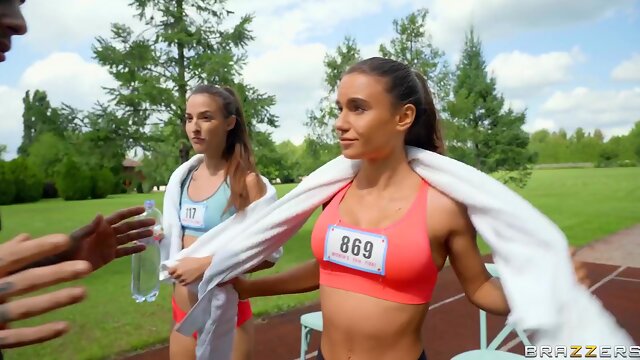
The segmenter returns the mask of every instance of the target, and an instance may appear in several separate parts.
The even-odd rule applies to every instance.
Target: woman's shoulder
[[[248,194],[251,201],[258,199],[264,195],[266,191],[266,185],[261,177],[258,173],[254,172],[249,172],[245,178]]]
[[[428,214],[437,214],[438,218],[446,221],[454,227],[461,226],[465,226],[469,221],[469,219],[466,206],[462,203],[454,199],[445,193],[434,187],[430,186],[428,190],[428,198],[427,202],[428,206]]]

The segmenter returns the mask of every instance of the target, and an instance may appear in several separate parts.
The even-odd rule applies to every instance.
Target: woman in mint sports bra
[[[183,248],[190,247],[197,238],[264,195],[266,188],[256,169],[245,121],[239,100],[233,90],[209,85],[200,85],[195,88],[187,101],[185,130],[196,153],[205,155],[203,162],[187,176],[183,184],[179,217],[183,228]],[[174,267],[169,270],[170,275],[176,280],[172,302],[174,323],[178,323],[182,321],[191,307],[197,302],[197,293],[189,291],[186,286],[201,278],[212,261],[212,257],[194,258],[184,258]],[[248,300],[241,300],[238,304],[238,315],[233,354],[233,360],[252,359],[251,351],[253,338],[252,310]],[[170,337],[170,356],[172,360],[195,359],[196,333],[189,337],[184,336],[173,330]],[[272,267],[274,262],[266,261],[252,271]]]

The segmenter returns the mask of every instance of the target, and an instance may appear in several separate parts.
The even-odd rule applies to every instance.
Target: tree
[[[453,98],[447,102],[447,108],[451,118],[451,124],[454,134],[448,134],[448,146],[451,156],[467,163],[486,173],[496,173],[500,176],[501,181],[524,187],[531,173],[530,166],[535,156],[528,150],[529,136],[522,128],[525,122],[525,113],[512,110],[504,107],[504,99],[496,89],[496,80],[488,75],[480,41],[472,28],[466,36],[463,52],[457,67],[457,73],[453,89]]]
[[[634,126],[631,130],[628,136],[629,138],[629,146],[630,146],[638,161],[640,162],[640,121],[637,121],[634,125]]]
[[[327,95],[322,97],[316,109],[308,111],[305,125],[309,130],[309,137],[311,140],[311,151],[317,155],[320,151],[315,145],[331,149],[331,154],[336,156],[341,153],[334,128],[334,123],[337,118],[338,114],[335,104],[335,97],[338,84],[344,72],[353,64],[361,60],[360,50],[354,38],[346,36],[333,54],[326,54],[324,60],[325,71],[324,80]]]
[[[0,144],[0,160],[2,160],[7,152],[7,145],[3,144]]]
[[[166,141],[154,141],[149,144],[149,148],[144,154],[141,170],[145,177],[145,188],[150,189],[156,186],[166,185],[172,172],[175,170],[180,163],[177,144]],[[152,137],[157,139],[168,138],[172,135],[170,128],[157,125],[151,127],[150,133]]]
[[[12,173],[15,181],[15,195],[12,203],[25,203],[38,201],[42,198],[43,190],[43,178],[40,172],[28,163],[27,158],[20,156],[8,163],[8,171]]]
[[[64,140],[64,139],[53,133],[47,132],[38,136],[28,149],[28,162],[43,175],[45,181],[52,181],[55,179],[58,166],[70,152],[69,145]]]
[[[114,192],[115,178],[111,171],[107,168],[103,168],[101,169],[92,171],[90,177],[91,175],[91,199],[101,199],[106,197]]]
[[[0,205],[8,205],[13,204],[16,192],[16,179],[15,181],[16,174],[12,171],[12,167],[9,162],[4,161],[0,160],[0,187],[3,191],[0,191]]]
[[[93,187],[91,173],[80,163],[70,156],[66,158],[61,164],[56,179],[56,185],[61,197],[65,200],[85,200],[90,198]]]
[[[581,142],[586,136],[585,132],[584,131],[581,127],[578,127],[575,131],[574,135],[573,136],[573,140],[577,143]]]
[[[51,133],[64,138],[65,133],[73,128],[73,119],[69,118],[56,107],[51,106],[46,92],[41,90],[35,90],[31,96],[30,91],[26,91],[23,101],[24,108],[23,115],[23,139],[21,144],[18,149],[18,155],[26,155],[29,147],[35,140],[39,134],[46,133]]]
[[[604,143],[604,136],[603,132],[599,129],[595,129],[593,134],[593,138],[599,143]]]
[[[276,145],[276,148],[282,163],[281,169],[278,176],[283,183],[289,183],[296,182],[302,176],[307,175],[302,171],[301,160],[301,147],[296,146],[290,141],[285,141]]]
[[[443,51],[433,45],[431,36],[426,30],[428,26],[427,19],[429,13],[426,7],[415,11],[401,19],[394,19],[393,24],[395,36],[388,45],[380,44],[379,51],[381,56],[405,63],[425,76],[434,95],[437,106],[442,110],[441,103],[449,97],[452,75],[449,65],[445,58]]]
[[[271,180],[278,178],[283,170],[283,159],[277,151],[275,143],[272,139],[270,133],[264,132],[257,133],[254,133],[252,143],[256,159],[256,165],[258,170],[262,175]]]
[[[123,119],[133,129],[144,129],[147,125],[158,123],[169,127],[169,137],[161,140],[179,144],[179,157],[183,162],[188,159],[191,148],[183,132],[185,105],[189,88],[197,83],[209,83],[232,86],[237,90],[244,103],[251,131],[258,124],[277,127],[277,118],[269,111],[275,102],[275,98],[241,82],[240,77],[246,58],[245,46],[254,38],[249,29],[253,16],[243,15],[237,23],[227,27],[225,23],[231,12],[225,8],[226,0],[133,0],[131,4],[137,11],[137,17],[147,28],[137,34],[129,27],[122,24],[112,24],[111,39],[99,37],[93,51],[98,62],[107,68],[118,84],[114,87],[106,89],[116,116]],[[144,140],[139,145],[145,146]]]

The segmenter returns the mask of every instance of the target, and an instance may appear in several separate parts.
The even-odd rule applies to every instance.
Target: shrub
[[[9,162],[9,169],[13,176],[15,187],[15,194],[13,202],[18,203],[37,202],[42,198],[44,181],[44,177],[40,171],[34,167],[23,157],[19,157]]]
[[[92,183],[91,174],[71,157],[67,157],[61,164],[56,179],[56,185],[60,195],[65,200],[84,200],[91,197],[92,189]]]
[[[45,181],[44,184],[43,189],[43,193],[42,198],[46,199],[50,199],[57,198],[58,196],[58,191],[54,182],[52,181]]]
[[[619,160],[617,164],[618,167],[634,167],[639,165],[633,160]]]
[[[103,167],[103,169],[91,172],[92,184],[91,198],[95,199],[100,199],[105,198],[109,195],[113,193],[114,187],[114,176],[109,169]]]
[[[15,181],[13,176],[9,168],[9,163],[4,161],[0,161],[0,205],[9,205],[13,203],[15,195]]]

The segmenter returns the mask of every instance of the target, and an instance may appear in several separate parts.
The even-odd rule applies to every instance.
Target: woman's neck
[[[214,176],[218,174],[225,169],[226,165],[226,161],[218,156],[214,157],[212,156],[208,156],[205,154],[203,162],[203,167],[202,171],[205,171],[209,175]]]
[[[384,191],[404,182],[410,175],[413,171],[408,163],[408,161],[403,147],[401,150],[397,150],[382,158],[376,159],[371,159],[363,160],[359,171],[354,180],[354,184],[361,190],[374,188],[378,191]]]

